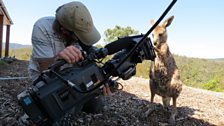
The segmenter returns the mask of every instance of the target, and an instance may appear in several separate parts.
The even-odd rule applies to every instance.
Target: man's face
[[[74,34],[74,32],[68,30],[63,27],[60,28],[61,32],[62,35],[68,43],[70,43],[78,40],[77,36]]]

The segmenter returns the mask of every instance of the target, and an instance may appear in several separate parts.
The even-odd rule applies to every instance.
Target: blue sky
[[[167,18],[172,15],[175,17],[172,23],[168,28],[168,42],[171,52],[180,55],[192,57],[207,58],[224,58],[224,18],[223,14],[224,10],[224,0],[218,0],[214,1],[210,0],[179,0],[165,18]],[[90,11],[95,25],[101,34],[102,38],[98,43],[103,43],[103,37],[104,39],[103,32],[109,28],[113,28],[116,24],[123,27],[130,26],[141,33],[146,33],[151,26],[149,21],[152,19],[158,19],[161,14],[171,1],[172,0],[142,0],[140,1],[134,0],[79,0],[84,3]],[[72,0],[3,0],[4,3],[14,24],[11,27],[10,42],[14,42],[22,44],[31,44],[31,34],[33,25],[37,19],[46,16],[54,16],[58,6],[71,1]]]

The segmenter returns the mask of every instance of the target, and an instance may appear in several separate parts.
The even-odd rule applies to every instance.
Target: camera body
[[[49,71],[43,73],[35,84],[30,90],[26,90],[21,93],[17,96],[19,100],[19,102],[22,106],[24,110],[29,117],[35,124],[42,125],[51,125],[55,123],[63,117],[67,113],[79,113],[82,109],[83,105],[91,99],[97,96],[101,93],[100,89],[97,89],[91,92],[87,93],[79,93],[59,79],[54,75]],[[92,87],[97,85],[98,83],[104,79],[104,76],[98,67],[95,63],[89,63],[84,66],[76,67],[66,68],[60,72],[61,76],[66,79],[69,79],[72,83],[76,84],[83,90],[87,90]]]
[[[91,99],[101,94],[101,88],[103,82],[107,83],[111,85],[115,83],[108,77],[118,77],[126,80],[132,77],[136,72],[136,65],[141,62],[145,60],[154,60],[155,56],[152,44],[150,38],[147,38],[144,43],[135,50],[133,54],[128,57],[121,65],[121,63],[128,54],[137,43],[142,39],[143,35],[139,35],[135,36],[131,36],[120,38],[118,39],[122,41],[127,38],[131,40],[131,44],[121,49],[117,52],[115,52],[114,56],[103,65],[100,65],[94,61],[97,56],[106,56],[108,51],[104,51],[108,49],[103,48],[91,51],[87,54],[87,58],[83,61],[71,67],[66,68],[62,70],[57,70],[63,63],[59,65],[57,64],[42,73],[37,80],[35,80],[31,89],[22,91],[17,97],[20,104],[25,112],[29,117],[32,122],[38,125],[57,125],[58,121],[62,118],[68,113],[75,114],[81,112],[83,105]]]

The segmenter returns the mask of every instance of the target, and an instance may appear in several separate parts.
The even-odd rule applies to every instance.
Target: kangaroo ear
[[[155,21],[154,20],[150,20],[150,24],[153,25],[154,25]]]
[[[166,27],[168,27],[172,22],[174,18],[174,16],[169,17],[167,20],[166,19],[163,23],[163,26]]]

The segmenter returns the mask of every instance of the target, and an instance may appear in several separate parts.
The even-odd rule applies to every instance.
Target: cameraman
[[[75,2],[70,2],[63,5],[59,7],[56,11],[56,17],[45,17],[38,20],[34,25],[32,35],[32,44],[33,48],[32,53],[30,60],[28,69],[30,77],[33,80],[37,79],[41,72],[47,69],[49,65],[58,59],[63,59],[69,63],[69,64],[73,64],[84,59],[84,58],[81,52],[83,50],[87,51],[90,47],[98,41],[101,37],[94,25],[90,13],[85,5],[80,2],[74,1]],[[100,111],[103,107],[103,103],[101,95],[91,100],[84,106],[83,111],[95,113]],[[107,94],[109,92],[109,88],[104,86],[103,89],[103,94]]]

